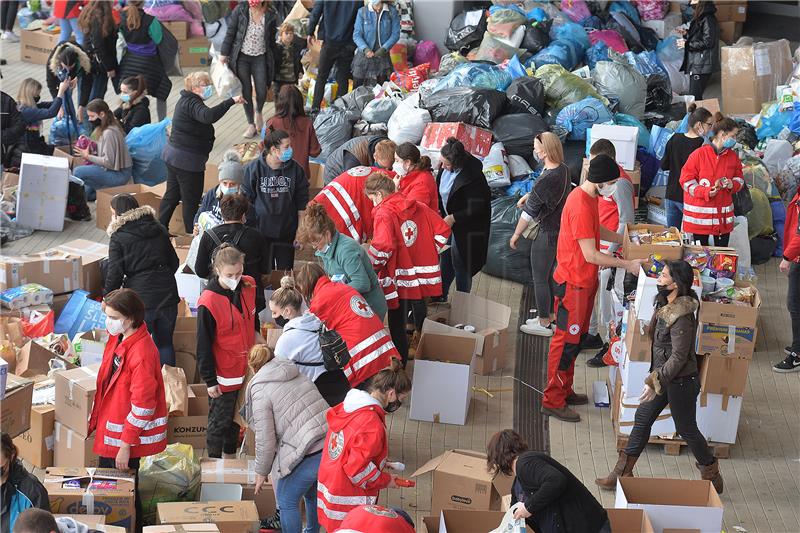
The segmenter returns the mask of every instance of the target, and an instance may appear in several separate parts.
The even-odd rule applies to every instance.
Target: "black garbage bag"
[[[659,40],[657,33],[651,28],[644,26],[638,26],[637,29],[640,38],[640,42],[646,50],[656,50]]]
[[[764,236],[758,236],[750,240],[751,260],[751,265],[759,265],[768,262],[773,255],[777,247],[777,235],[773,233],[772,235]],[[491,242],[491,235],[490,237],[490,244]]]
[[[548,130],[547,125],[541,117],[527,113],[515,113],[502,116],[496,119],[491,127],[493,131],[496,142],[502,142],[508,155],[518,155],[528,160],[532,159],[533,145],[533,140],[540,133]]]
[[[534,55],[550,44],[549,30],[541,24],[534,25],[527,25],[524,36],[519,48],[526,50]]]
[[[468,15],[473,9],[459,13],[451,22],[445,40],[445,46],[452,51],[458,51],[467,48],[472,48],[480,44],[487,29],[487,11],[483,10],[477,25],[467,25],[466,20]]]
[[[441,90],[427,96],[421,103],[421,107],[430,111],[432,122],[462,122],[490,130],[495,118],[500,115],[507,101],[505,93],[490,89],[473,89],[469,87],[456,88]]]
[[[516,207],[519,196],[504,196],[493,199],[490,231],[487,255],[487,260],[482,270],[485,274],[521,283],[532,284],[532,275],[530,263],[530,254],[531,240],[520,238],[517,242],[517,250],[514,250],[508,245],[521,215],[521,210]]]
[[[506,113],[529,113],[543,115],[545,107],[545,94],[544,87],[539,79],[532,77],[521,77],[513,80],[510,86],[507,88],[506,93],[508,100]]]
[[[635,53],[639,53],[644,50],[644,46],[642,45],[639,31],[636,26],[624,13],[618,11],[611,14],[605,24],[605,29],[615,30],[623,37],[630,50]]]
[[[647,92],[645,104],[646,111],[665,111],[669,110],[672,104],[672,92],[669,77],[664,73],[654,73],[646,76],[647,84]]]
[[[736,137],[736,141],[754,150],[758,142],[755,128],[750,123],[743,119],[735,119],[736,122],[739,129]]]
[[[357,116],[356,119],[360,118],[361,114],[368,103],[375,98],[375,97],[371,89],[365,86],[360,86],[345,95],[338,98],[333,102],[333,107],[343,110],[356,112]]]
[[[574,184],[578,185],[586,150],[586,142],[582,140],[567,140],[562,143],[563,150],[565,159],[565,163],[569,169],[571,179]]]

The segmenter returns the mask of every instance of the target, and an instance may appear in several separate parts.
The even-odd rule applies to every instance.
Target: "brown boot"
[[[566,405],[560,408],[555,408],[541,407],[540,411],[544,414],[554,417],[562,421],[575,423],[581,421],[581,416]]]
[[[620,451],[617,463],[607,477],[595,479],[595,482],[602,490],[615,490],[618,477],[633,477],[633,469],[638,459],[637,457],[626,455],[624,451]]]
[[[704,465],[695,464],[700,471],[701,475],[701,479],[711,481],[717,493],[722,495],[723,491],[723,479],[719,467],[719,463],[717,457],[712,464],[704,466]]]

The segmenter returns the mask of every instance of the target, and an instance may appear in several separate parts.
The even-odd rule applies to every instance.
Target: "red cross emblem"
[[[351,308],[353,312],[362,317],[366,318],[370,318],[375,315],[373,311],[370,307],[364,298],[359,295],[355,295],[351,297],[350,304]]]
[[[401,226],[401,231],[404,242],[407,247],[411,247],[415,242],[417,238],[418,234],[418,230],[417,226],[415,222],[411,220],[406,220]]]

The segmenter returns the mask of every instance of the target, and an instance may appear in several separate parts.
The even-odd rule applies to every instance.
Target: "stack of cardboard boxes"
[[[747,18],[747,0],[715,0],[715,4],[717,9],[715,15],[720,27],[720,39],[725,43],[729,45],[737,41],[742,34],[743,24]]]
[[[790,44],[786,39],[770,42],[744,43],[733,46],[726,46],[721,48],[722,103],[726,115],[750,115],[760,113],[764,102],[769,102],[779,99],[776,93],[778,86],[783,85],[791,74],[793,65]]]

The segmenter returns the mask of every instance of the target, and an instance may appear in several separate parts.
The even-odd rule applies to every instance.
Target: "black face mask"
[[[396,401],[391,402],[390,401],[384,409],[386,413],[392,413],[398,410],[402,405],[402,401],[398,400],[394,400]]]
[[[100,118],[96,118],[96,119],[90,121],[91,125],[96,128],[100,126],[101,124],[101,120]]]
[[[669,285],[657,285],[657,289],[659,297],[660,296],[665,297],[672,293],[673,289],[669,288]]]
[[[289,321],[290,320],[280,315],[274,318],[274,322],[281,328],[283,328]]]

